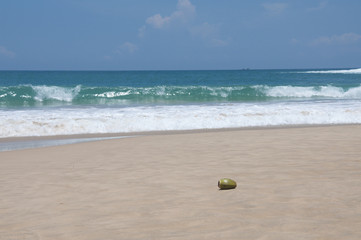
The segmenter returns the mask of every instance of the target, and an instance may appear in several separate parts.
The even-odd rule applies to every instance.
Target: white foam
[[[81,86],[79,85],[73,88],[68,88],[56,86],[47,86],[43,85],[45,86],[32,86],[32,87],[36,94],[35,98],[37,101],[52,100],[56,100],[60,101],[71,102],[80,91],[81,90]]]
[[[306,87],[284,86],[277,86],[275,87],[264,87],[264,91],[267,96],[274,97],[284,97],[307,98],[316,97],[339,98],[354,98],[361,99],[361,86],[353,88],[346,90],[340,87],[331,86],[311,87]]]
[[[318,73],[335,74],[361,74],[361,68],[356,68],[358,69],[341,70],[329,70],[313,71],[307,71],[304,73]]]
[[[359,100],[344,100],[340,101],[320,101],[257,103],[228,103],[212,105],[190,105],[131,107],[115,108],[49,108],[21,111],[0,110],[0,137],[27,136],[37,136],[94,133],[136,132],[141,131],[172,130],[204,129],[261,126],[287,125],[298,124],[338,124],[361,123],[361,105]]]
[[[98,97],[113,98],[121,96],[126,96],[130,94],[130,90],[129,90],[125,92],[118,92],[112,91],[99,94],[94,94],[94,96]]]

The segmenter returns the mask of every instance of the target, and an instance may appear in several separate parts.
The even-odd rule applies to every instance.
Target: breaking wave
[[[245,86],[212,87],[210,86],[166,86],[144,87],[86,87],[79,85],[74,87],[44,86],[20,85],[22,86],[0,87],[0,106],[5,107],[39,106],[64,105],[90,105],[94,104],[117,105],[148,104],[172,104],[195,103],[220,102],[241,102],[264,101],[282,99],[328,98],[337,99],[361,99],[361,86],[351,87],[338,87],[330,85],[324,86],[269,86],[265,85]]]
[[[341,70],[327,70],[311,71],[307,71],[304,73],[316,73],[333,74],[361,74],[361,68],[356,68],[358,69]]]
[[[164,105],[160,106],[112,107],[101,108],[97,107],[69,108],[43,108],[24,111],[18,110],[14,111],[0,110],[0,137],[61,135],[93,133],[113,133],[122,132],[126,133],[145,131],[180,130],[225,128],[305,124],[332,124],[361,123],[361,109],[359,100],[348,100],[339,102],[327,101],[300,102],[248,103],[222,103],[210,105]]]

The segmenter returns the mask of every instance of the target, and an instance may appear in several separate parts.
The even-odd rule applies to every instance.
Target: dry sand
[[[226,131],[153,135],[130,138],[7,152],[0,152],[0,239],[12,240],[57,239],[69,240],[76,239],[88,240],[137,239],[320,239],[361,239],[361,125],[267,129],[249,129]],[[233,178],[239,184],[235,190],[218,191],[217,181],[223,177]]]

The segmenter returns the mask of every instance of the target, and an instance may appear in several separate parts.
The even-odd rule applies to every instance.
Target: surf
[[[340,70],[325,70],[309,71],[304,72],[306,73],[312,73],[329,74],[361,74],[361,68],[355,68],[357,69]]]
[[[358,100],[337,101],[323,100],[309,102],[305,101],[270,102],[258,103],[229,103],[207,104],[179,105],[138,106],[118,107],[67,107],[39,108],[25,111],[21,110],[0,110],[0,137],[63,135],[97,133],[125,133],[149,131],[180,130],[209,129],[266,126],[276,126],[306,124],[361,124],[361,108]]]
[[[262,102],[278,100],[317,99],[321,98],[342,99],[361,99],[361,86],[349,87],[339,87],[331,85],[321,86],[293,86],[289,85],[279,86],[260,85],[248,86],[165,86],[143,87],[89,87],[80,85],[72,87],[50,86],[39,86],[26,85],[22,86],[0,87],[0,106],[7,107],[53,106],[67,106],[72,105],[76,106],[89,105],[121,105],[123,106],[145,104],[171,104],[233,102]]]

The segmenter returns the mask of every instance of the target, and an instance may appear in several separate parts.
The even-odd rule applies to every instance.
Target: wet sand
[[[0,152],[0,239],[12,240],[53,239],[80,239],[84,240],[107,239],[284,239],[361,239],[361,124],[340,126],[320,126],[291,128],[235,129],[230,131],[190,132],[146,135],[126,138],[33,149]],[[216,182],[223,177],[235,179],[238,185],[236,189],[219,191]]]

